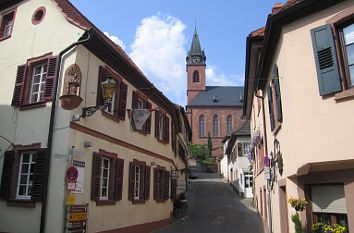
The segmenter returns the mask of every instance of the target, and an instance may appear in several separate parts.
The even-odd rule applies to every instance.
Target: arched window
[[[214,137],[218,137],[219,135],[219,129],[218,120],[218,116],[216,115],[214,115],[213,120],[213,135]]]
[[[193,73],[193,83],[198,82],[199,82],[199,73],[196,69]]]
[[[232,130],[232,116],[230,115],[228,115],[227,120],[227,133],[230,134]]]
[[[199,120],[199,136],[201,137],[205,137],[205,131],[204,120],[204,116],[202,115],[200,115]]]

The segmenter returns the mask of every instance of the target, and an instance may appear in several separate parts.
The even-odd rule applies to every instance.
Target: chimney
[[[272,14],[276,14],[278,11],[282,9],[283,5],[282,3],[275,3],[272,9]]]

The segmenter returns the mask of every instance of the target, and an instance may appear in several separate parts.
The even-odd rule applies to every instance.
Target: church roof
[[[187,65],[194,64],[192,60],[192,56],[199,56],[200,60],[197,64],[201,65],[205,65],[206,57],[204,51],[201,47],[200,40],[199,42],[199,38],[196,27],[195,29],[191,45],[190,49],[186,58],[187,64]]]
[[[195,97],[187,107],[200,107],[204,106],[213,107],[239,107],[243,106],[243,98],[244,86],[206,86],[206,90],[201,92],[197,95]]]

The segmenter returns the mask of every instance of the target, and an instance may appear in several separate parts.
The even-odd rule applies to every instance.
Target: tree
[[[207,164],[212,164],[214,163],[214,159],[212,155],[212,152],[213,148],[211,139],[210,132],[208,132],[207,151],[207,156],[205,158],[204,163]]]
[[[207,149],[205,145],[201,144],[196,144],[192,145],[189,145],[189,149],[191,153],[191,157],[199,162],[203,162],[205,160],[207,152]]]

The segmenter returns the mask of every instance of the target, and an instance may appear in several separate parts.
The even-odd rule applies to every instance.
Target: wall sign
[[[78,173],[78,175],[75,187],[72,189],[72,193],[83,193],[84,191],[84,184],[85,166],[85,162],[81,161],[73,160],[73,166],[77,169]]]
[[[76,167],[75,166],[71,166],[67,169],[66,174],[66,180],[69,182],[76,182],[79,174],[78,175],[78,171]]]

